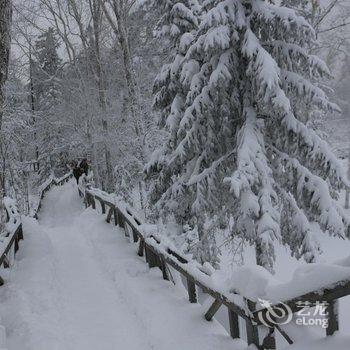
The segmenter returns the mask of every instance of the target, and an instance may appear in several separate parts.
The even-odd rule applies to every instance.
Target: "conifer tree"
[[[163,113],[171,127],[168,142],[154,153],[147,170],[157,174],[154,184],[153,195],[158,204],[179,217],[197,217],[199,221],[204,215],[226,211],[234,218],[233,234],[241,236],[255,246],[257,263],[272,271],[275,258],[274,248],[275,242],[282,242],[290,247],[293,255],[304,258],[309,262],[314,261],[319,251],[314,222],[318,224],[322,230],[339,237],[349,236],[349,222],[336,200],[336,192],[346,181],[342,169],[324,141],[311,129],[307,127],[304,105],[312,105],[325,110],[333,111],[338,109],[315,83],[329,72],[324,62],[308,52],[308,47],[315,37],[315,32],[307,20],[288,8],[259,0],[208,0],[203,3],[204,14],[196,33],[192,33],[179,76],[187,78],[180,80],[185,102],[177,111],[175,122],[173,110],[163,106]],[[167,86],[158,87],[158,95],[168,96],[167,106],[179,106],[176,97]]]

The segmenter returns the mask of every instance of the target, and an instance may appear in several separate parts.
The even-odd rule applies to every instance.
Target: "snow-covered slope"
[[[75,185],[72,181],[60,188],[54,188],[48,193],[38,222],[32,219],[24,219],[25,241],[19,253],[17,265],[13,270],[8,282],[0,291],[2,323],[7,331],[7,350],[125,350],[164,349],[205,350],[218,349],[237,350],[247,348],[244,342],[232,340],[219,323],[203,320],[201,306],[189,304],[184,290],[179,286],[174,287],[171,283],[162,280],[159,270],[150,271],[145,263],[135,254],[135,247],[126,241],[124,235],[113,226],[105,223],[104,218],[90,209],[83,210]]]

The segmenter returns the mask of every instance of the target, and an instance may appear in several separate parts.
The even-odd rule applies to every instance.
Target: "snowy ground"
[[[60,188],[55,188],[50,191],[44,201],[42,211],[38,222],[32,219],[24,219],[25,240],[18,255],[17,265],[13,268],[6,284],[0,291],[2,323],[6,329],[8,350],[101,350],[174,349],[197,350],[221,349],[239,350],[246,348],[244,342],[232,340],[218,322],[205,322],[200,305],[190,305],[183,289],[163,280],[157,269],[150,271],[142,260],[136,255],[134,246],[126,241],[124,235],[113,226],[105,223],[103,217],[90,209],[84,211],[73,181]]]
[[[136,253],[136,247],[128,242],[121,231],[105,222],[103,217],[92,210],[83,208],[74,181],[61,187],[53,188],[47,195],[38,221],[26,218],[24,224],[25,239],[17,256],[17,263],[6,278],[6,285],[0,288],[0,304],[1,324],[5,326],[7,337],[7,350],[114,350],[118,349],[133,350],[143,349],[166,350],[178,349],[191,350],[243,350],[248,349],[245,342],[232,340],[223,327],[227,327],[227,312],[224,307],[216,316],[223,326],[216,321],[206,322],[203,318],[203,307],[189,303],[184,289],[179,283],[176,287],[162,279],[159,269],[150,269]],[[297,343],[287,349],[296,350],[349,350],[350,339],[344,336],[350,329],[350,302],[346,299],[341,301],[341,332],[337,336],[326,339],[315,339],[315,332],[310,333],[308,329],[290,330]],[[281,250],[277,274],[287,280],[291,277],[290,272],[298,265],[292,260],[283,260]],[[326,239],[325,244],[333,246],[339,257],[349,252],[348,244]],[[278,341],[280,350],[286,346]],[[204,302],[205,295],[200,298]]]

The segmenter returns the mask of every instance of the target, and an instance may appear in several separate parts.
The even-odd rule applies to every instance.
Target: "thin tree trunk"
[[[32,121],[34,129],[34,134],[33,132],[35,147],[35,157],[36,161],[33,166],[33,170],[38,172],[39,170],[39,151],[37,143],[37,138],[36,127],[35,106],[35,95],[34,91],[33,74],[33,66],[32,53],[32,49],[31,42],[29,42],[29,60],[30,90],[30,100],[32,116]]]
[[[132,67],[131,55],[125,20],[125,14],[121,13],[123,12],[121,8],[116,0],[113,1],[112,5],[113,11],[116,19],[117,25],[113,20],[110,15],[103,1],[103,9],[106,17],[113,31],[116,36],[122,51],[123,55],[123,59],[125,78],[128,90],[129,100],[129,105],[133,121],[135,134],[139,141],[140,153],[140,158],[144,158],[143,154],[141,138],[143,133],[141,129],[140,112],[140,106],[139,99],[137,93],[137,85],[134,73]]]
[[[4,97],[4,85],[7,79],[8,74],[8,70],[10,47],[10,34],[12,15],[12,4],[11,0],[0,0],[0,142],[2,142],[2,128],[4,105],[5,98]],[[6,217],[4,208],[3,207],[3,201],[4,193],[3,188],[0,188],[0,232],[3,228],[3,226]],[[3,172],[0,176],[2,177],[1,182],[5,184],[5,173]]]
[[[93,21],[95,65],[95,69],[97,80],[99,99],[100,108],[101,112],[100,116],[101,120],[103,135],[104,142],[103,143],[103,149],[105,161],[106,171],[106,184],[105,189],[108,191],[113,191],[114,187],[114,180],[112,162],[111,158],[111,154],[108,143],[109,137],[109,133],[107,117],[107,110],[106,87],[106,82],[101,62],[100,43],[101,20],[102,10],[100,2],[97,0],[93,0],[90,3]]]
[[[99,165],[97,161],[98,159],[96,155],[96,147],[94,143],[91,131],[91,125],[90,121],[88,121],[87,126],[87,134],[88,154],[89,152],[88,157],[90,160],[91,165],[94,176],[94,179],[96,187],[101,187],[101,182]]]

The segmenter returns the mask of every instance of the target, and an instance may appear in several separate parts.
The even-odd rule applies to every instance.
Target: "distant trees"
[[[56,113],[62,100],[61,96],[62,92],[61,82],[62,76],[62,61],[58,54],[58,50],[60,45],[56,34],[53,28],[50,27],[39,35],[34,44],[33,51],[30,63],[30,83],[29,85],[31,97],[32,119],[35,136],[34,142],[36,147],[35,156],[37,162],[40,182],[46,179],[54,170],[54,165],[60,157],[64,148],[60,141],[61,129]],[[60,167],[57,163],[55,166]]]
[[[4,102],[4,85],[7,79],[9,59],[10,47],[10,33],[11,29],[12,9],[12,2],[9,0],[1,0],[0,3],[0,130],[1,130],[3,114]]]
[[[307,21],[290,9],[261,1],[222,1],[207,1],[203,7],[204,14],[196,32],[187,31],[183,33],[179,24],[188,23],[192,15],[183,2],[176,2],[170,13],[175,14],[177,8],[181,8],[181,20],[168,26],[169,30],[180,35],[179,46],[183,51],[183,59],[176,61],[178,71],[163,66],[161,77],[164,82],[168,71],[182,83],[182,98],[173,93],[174,85],[160,85],[157,80],[156,103],[163,95],[169,99],[162,107],[166,125],[170,130],[167,143],[155,152],[148,166],[149,173],[155,172],[154,198],[159,206],[184,218],[195,217],[200,231],[206,216],[214,219],[214,214],[231,216],[234,220],[232,235],[241,237],[255,246],[257,263],[272,271],[275,257],[274,242],[282,242],[290,247],[293,255],[304,258],[309,262],[314,261],[319,248],[312,222],[317,222],[323,230],[341,238],[349,235],[349,221],[336,201],[334,190],[339,189],[345,180],[341,167],[328,147],[306,123],[305,108],[310,105],[326,110],[336,110],[337,106],[331,103],[316,82],[330,73],[324,62],[309,52],[308,48],[314,37],[314,31]]]
[[[10,105],[17,124],[7,124],[10,135],[21,134],[20,148],[12,147],[10,157],[18,170],[24,164],[40,161],[40,175],[45,178],[52,169],[62,171],[67,159],[87,155],[91,161],[97,186],[109,191],[115,190],[125,199],[147,208],[147,191],[142,172],[144,165],[150,178],[150,198],[158,210],[157,214],[172,215],[183,228],[186,245],[199,261],[217,264],[219,252],[216,242],[218,230],[230,230],[231,237],[252,244],[256,249],[257,263],[273,270],[275,243],[284,243],[290,247],[293,255],[313,262],[319,250],[315,226],[338,236],[346,236],[348,232],[347,218],[336,203],[336,194],[345,179],[333,154],[314,131],[318,126],[310,123],[314,114],[335,111],[338,107],[329,101],[324,91],[323,78],[331,79],[327,65],[314,54],[322,49],[315,42],[315,35],[331,32],[324,23],[332,8],[321,8],[319,2],[303,0],[283,0],[284,7],[267,1],[220,0],[200,2],[193,0],[150,1],[140,4],[133,1],[107,0],[38,0],[39,8],[27,10],[25,3],[16,7],[23,19],[23,27],[17,29],[20,37],[15,39],[30,63],[30,70],[10,82],[21,86],[30,77],[27,93],[32,98]],[[156,71],[154,107],[160,116],[158,129],[151,108],[152,84]],[[44,25],[35,16],[36,12],[45,18]],[[25,26],[34,28],[30,38]],[[14,97],[14,88],[7,92]],[[317,27],[316,34],[310,23]]]

